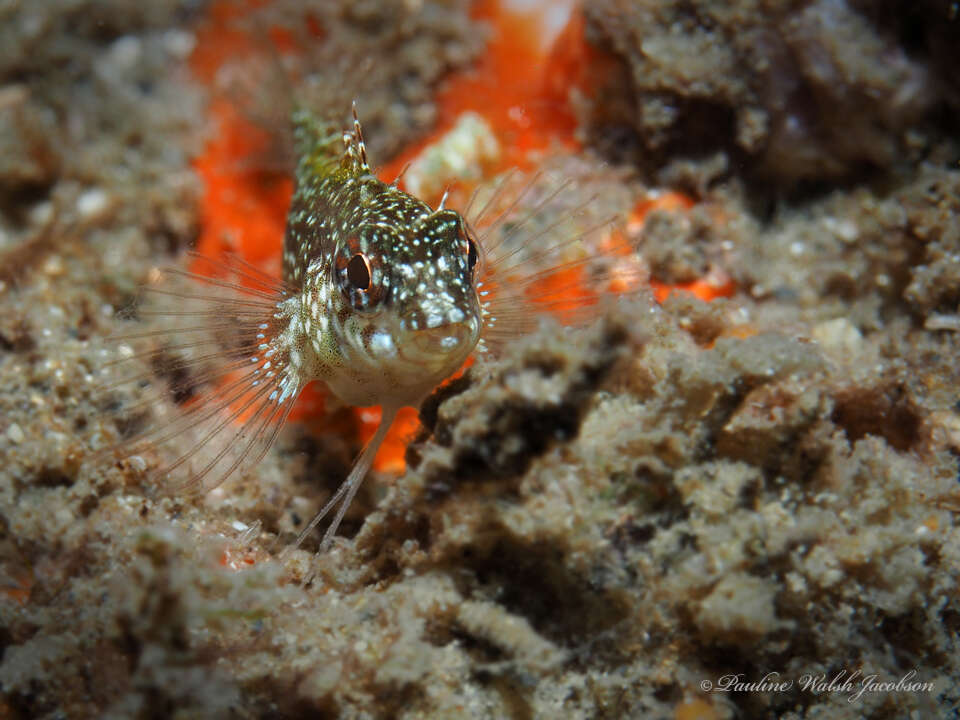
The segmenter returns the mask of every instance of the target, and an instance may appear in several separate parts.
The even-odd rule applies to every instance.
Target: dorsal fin
[[[352,131],[344,131],[343,136],[345,150],[341,165],[344,169],[366,173],[370,172],[361,125],[358,115],[356,101],[352,103],[353,126]]]

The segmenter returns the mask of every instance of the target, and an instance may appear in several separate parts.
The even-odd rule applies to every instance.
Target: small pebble
[[[29,219],[31,223],[36,226],[44,225],[53,218],[53,206],[51,202],[41,202],[32,207],[28,214]]]
[[[77,211],[82,218],[89,219],[100,214],[107,207],[108,201],[108,197],[105,191],[99,188],[95,188],[82,193],[77,200],[76,205]]]
[[[196,38],[192,33],[176,30],[172,30],[165,33],[163,37],[164,46],[168,53],[180,59],[186,58],[192,51],[196,44]]]
[[[110,57],[117,67],[123,70],[129,70],[140,60],[142,52],[142,42],[138,37],[129,35],[118,38],[113,44],[110,49]]]
[[[23,431],[18,424],[14,423],[7,428],[6,434],[9,440],[14,444],[18,444],[24,441],[24,435]]]

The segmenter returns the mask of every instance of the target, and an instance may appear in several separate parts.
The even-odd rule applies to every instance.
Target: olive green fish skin
[[[320,378],[345,402],[358,405],[416,403],[462,364],[476,346],[481,326],[481,312],[472,272],[476,256],[464,219],[452,210],[434,210],[422,201],[374,177],[369,167],[358,122],[351,133],[335,134],[304,112],[294,116],[299,157],[295,189],[284,242],[283,269],[285,282],[300,292],[300,308],[287,336],[297,353],[301,383]],[[346,151],[336,153],[342,141]]]

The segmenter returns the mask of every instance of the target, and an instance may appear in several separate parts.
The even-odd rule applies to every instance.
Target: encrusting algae
[[[584,225],[591,201],[562,212],[546,225],[539,215],[561,197],[569,182],[545,187],[542,174],[527,178],[507,173],[493,190],[475,192],[465,215],[444,206],[445,198],[434,208],[373,174],[369,165],[355,105],[352,129],[343,133],[304,109],[293,112],[297,167],[283,250],[283,280],[276,280],[235,256],[219,261],[196,256],[195,265],[212,265],[212,272],[168,271],[203,287],[203,291],[147,287],[147,291],[175,299],[177,307],[147,312],[177,320],[171,330],[133,334],[129,339],[162,341],[142,354],[161,374],[174,378],[173,392],[188,399],[181,414],[144,430],[135,441],[175,448],[176,459],[152,472],[179,490],[208,491],[260,461],[276,439],[303,387],[317,380],[345,405],[382,406],[381,421],[343,483],[296,539],[295,547],[330,513],[336,511],[320,542],[320,552],[328,547],[400,408],[415,406],[464,364],[476,349],[493,352],[535,327],[546,312],[572,326],[590,322],[606,299],[622,293],[646,292],[640,264],[620,233],[610,231],[611,219]],[[604,253],[586,247],[582,241],[601,234]],[[190,340],[176,345],[163,341],[182,333]],[[516,208],[525,199],[533,205],[518,218]]]

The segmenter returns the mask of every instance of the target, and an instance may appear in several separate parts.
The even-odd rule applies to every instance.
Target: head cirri
[[[459,368],[476,346],[481,331],[481,314],[474,277],[478,249],[463,218],[453,210],[436,209],[373,176],[368,165],[359,123],[342,136],[346,149],[338,158],[330,149],[334,135],[318,127],[312,116],[296,115],[299,157],[294,198],[288,220],[284,254],[284,280],[301,289],[300,307],[291,326],[303,374],[324,381],[342,401],[356,405],[390,404],[395,406],[419,403],[436,385]]]

